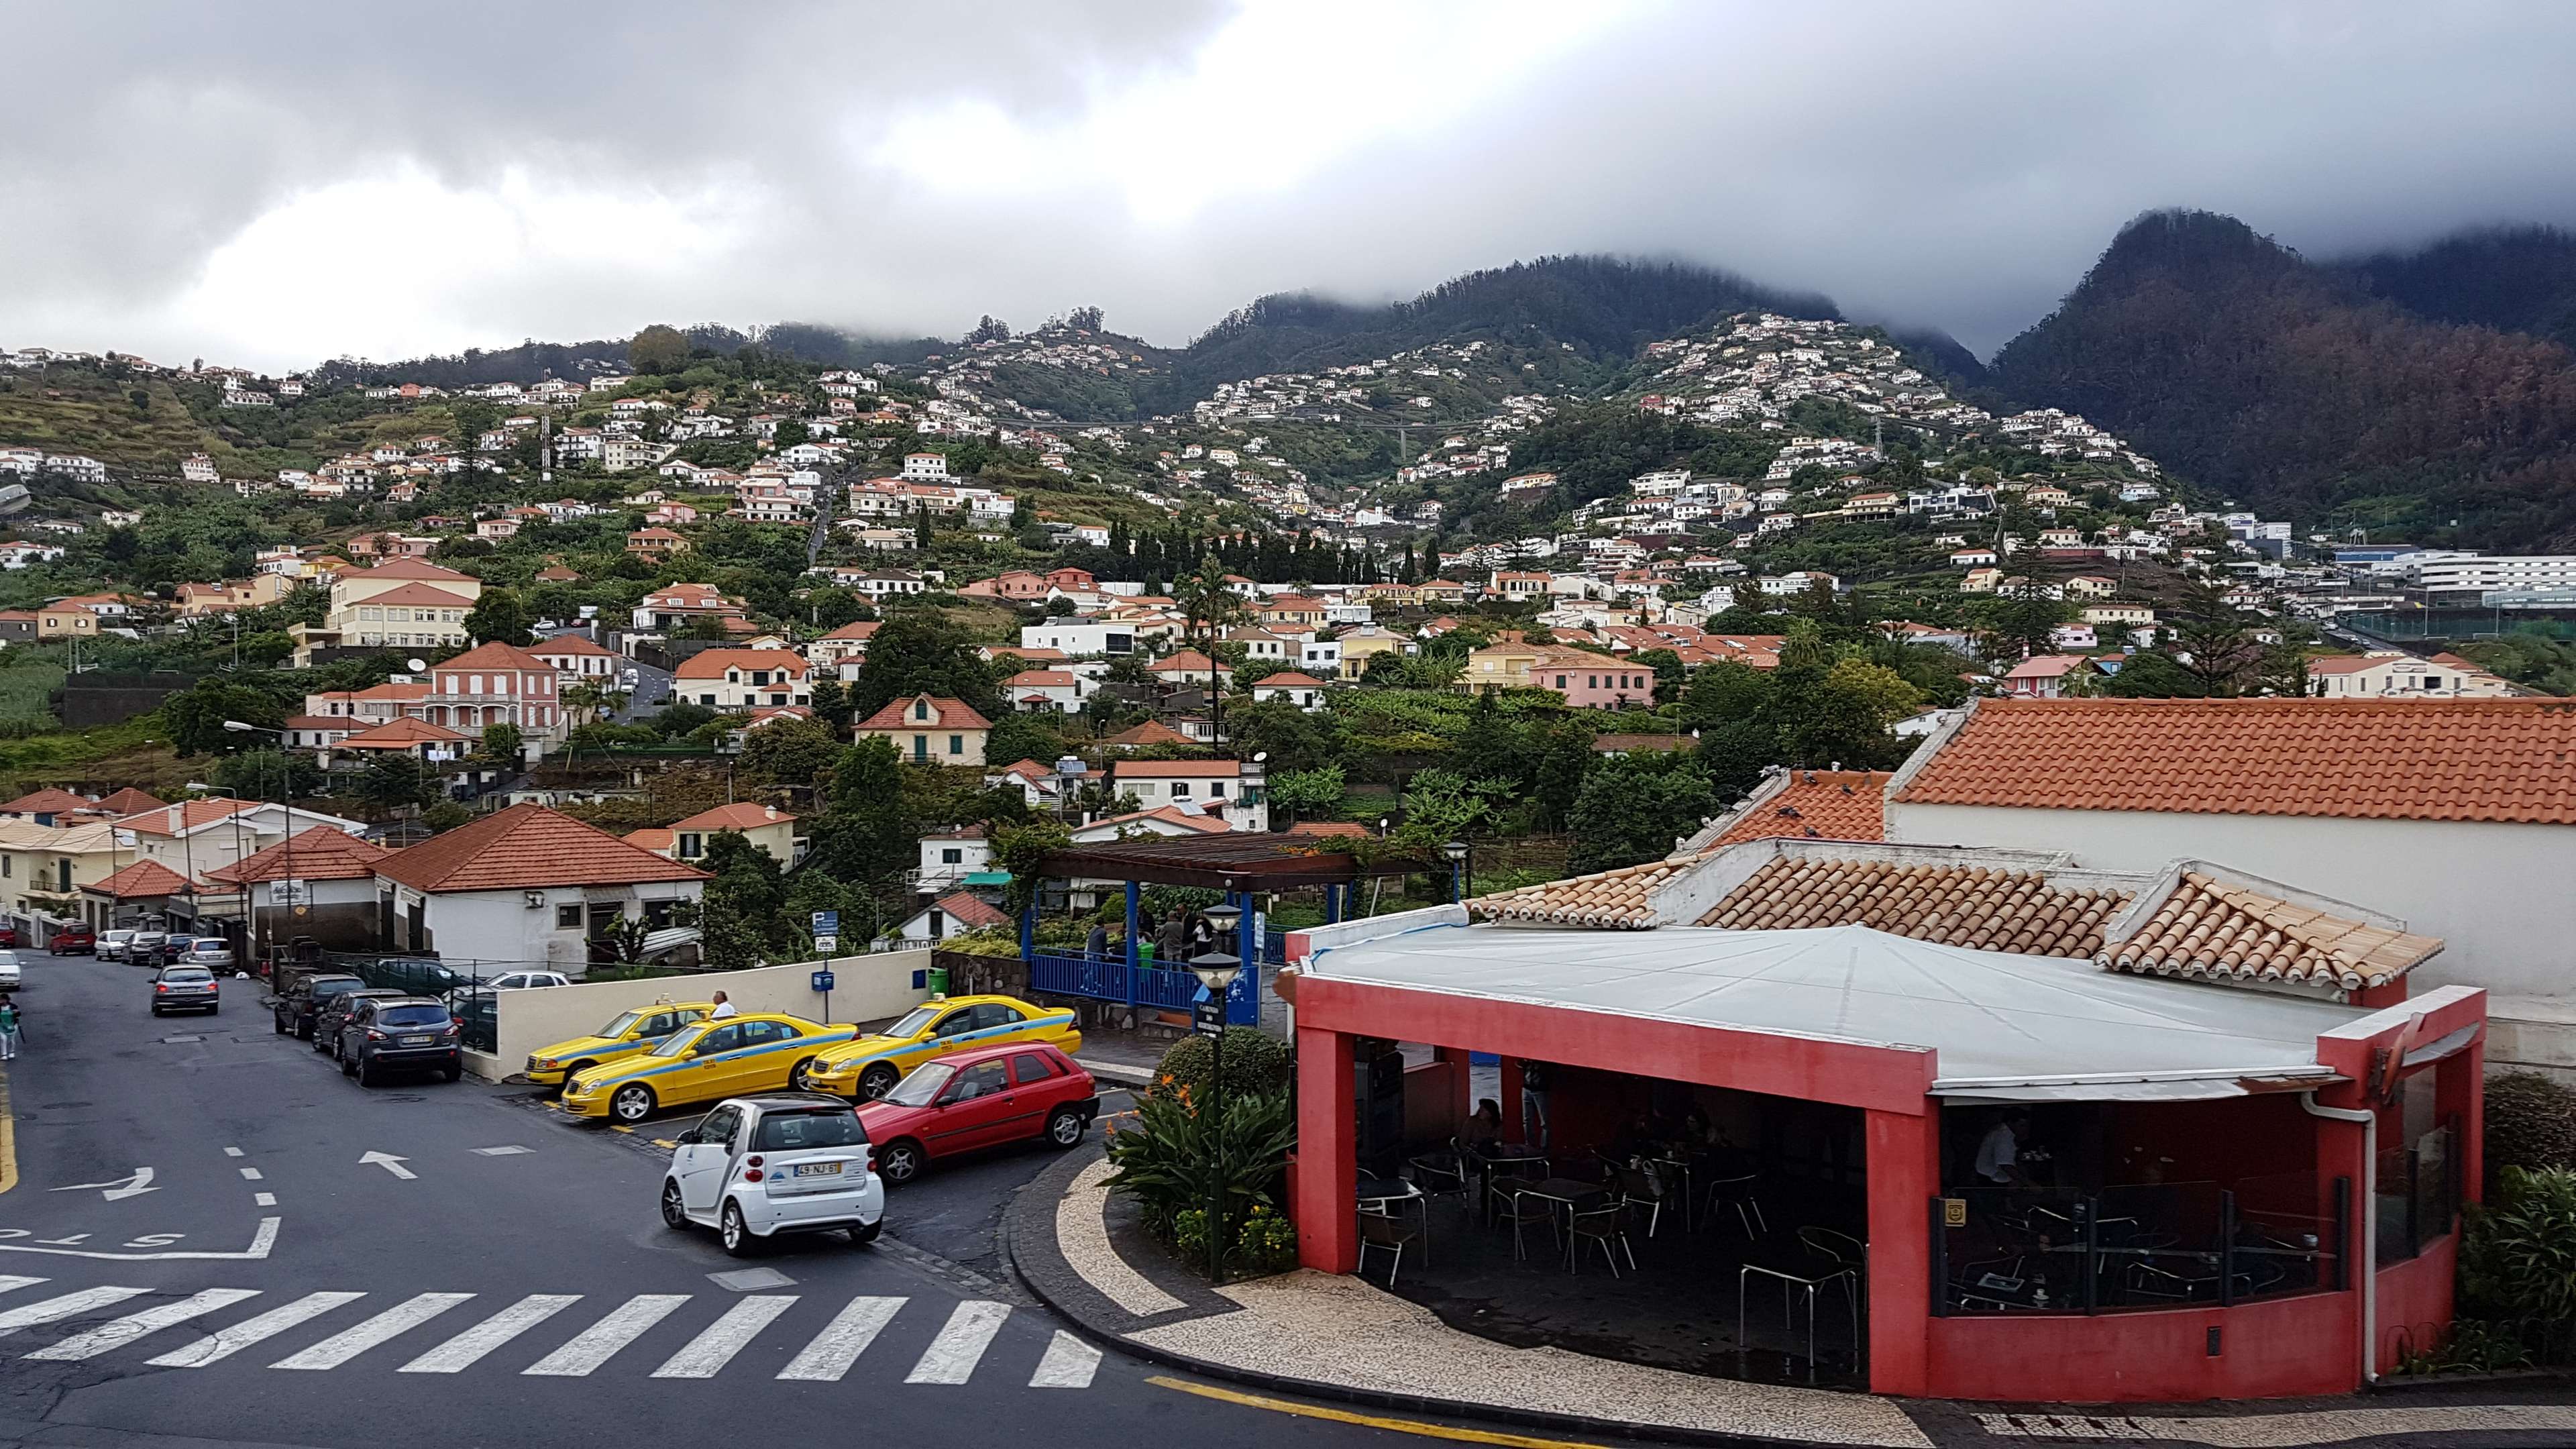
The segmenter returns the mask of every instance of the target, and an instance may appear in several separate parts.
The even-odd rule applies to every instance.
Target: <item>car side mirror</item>
[[[692,1129],[682,1133],[675,1139],[679,1145],[699,1145],[703,1140],[696,1130]]]

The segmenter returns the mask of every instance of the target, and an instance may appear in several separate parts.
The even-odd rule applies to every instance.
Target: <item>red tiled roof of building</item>
[[[1194,743],[1189,737],[1156,720],[1147,720],[1105,739],[1102,743],[1109,747],[1137,747],[1159,744],[1188,745]]]
[[[88,892],[120,900],[188,893],[192,888],[187,878],[156,861],[146,859],[137,861],[84,888]]]
[[[255,852],[236,864],[208,872],[207,880],[235,884],[288,879],[323,880],[372,878],[377,864],[394,852],[330,826],[319,826],[306,829],[291,839]]]
[[[789,650],[740,648],[711,648],[690,656],[675,672],[675,677],[682,679],[722,679],[727,669],[785,671],[793,675],[804,675],[811,667],[802,655]]]
[[[459,743],[470,739],[466,735],[428,721],[405,717],[360,731],[345,738],[334,748],[372,750],[406,750],[425,744]]]
[[[498,640],[484,643],[435,666],[440,671],[455,669],[492,671],[507,670],[550,671],[554,666],[523,648]]]
[[[399,559],[383,563],[362,572],[364,577],[423,580],[471,581],[471,575],[416,559]]]
[[[1052,688],[1070,688],[1075,686],[1077,678],[1072,672],[1061,670],[1029,669],[1020,672],[1003,681],[1001,687],[1007,690],[1022,690]]]
[[[1149,760],[1123,759],[1111,764],[1112,779],[1121,776],[1192,777],[1234,778],[1242,771],[1240,762],[1233,760]]]
[[[422,583],[407,583],[368,598],[367,605],[397,605],[472,608],[473,601],[459,594]]]
[[[969,893],[960,891],[934,901],[934,907],[971,931],[1009,923],[1008,915]]]
[[[217,797],[187,801],[179,805],[156,806],[115,821],[119,827],[151,835],[172,835],[181,829],[192,829],[256,807],[262,802]]]
[[[1896,935],[1981,950],[2069,958],[2089,958],[2102,947],[2104,928],[2135,897],[2118,889],[2055,886],[2042,873],[1943,863],[1801,857],[1777,859],[1762,866],[1699,920],[1699,925],[1736,930],[1805,929],[1857,924]]]
[[[625,842],[656,853],[671,853],[676,847],[677,834],[675,828],[644,828],[627,833],[622,838]]]
[[[867,620],[853,622],[839,627],[822,636],[826,640],[864,641],[871,639],[881,626],[881,621]]]
[[[1082,827],[1085,831],[1149,820],[1169,822],[1199,834],[1229,833],[1232,826],[1221,816],[1191,813],[1170,805],[1163,805],[1151,809],[1104,817]]]
[[[1151,664],[1148,669],[1157,675],[1175,673],[1205,676],[1214,667],[1220,675],[1231,675],[1231,667],[1212,661],[1205,653],[1192,649],[1184,649]]]
[[[743,831],[784,822],[793,822],[797,817],[765,805],[754,803],[738,803],[712,808],[675,823],[671,828],[675,830],[710,832],[729,830]]]
[[[550,637],[541,641],[529,652],[542,656],[551,655],[614,656],[614,652],[607,649],[584,635],[573,633]]]
[[[1292,824],[1286,833],[1292,836],[1311,837],[1368,837],[1371,833],[1366,826],[1353,822],[1308,821]]]
[[[707,873],[661,857],[578,820],[537,804],[514,805],[395,853],[378,865],[377,873],[418,890],[440,892],[494,891],[555,886],[627,884],[703,880]]]
[[[857,730],[899,730],[909,728],[990,729],[990,721],[959,699],[921,695],[893,700],[858,725]],[[916,703],[926,701],[930,708],[930,718],[915,719],[913,707]]]
[[[353,716],[295,715],[285,720],[285,728],[292,730],[315,731],[339,731],[343,733],[354,733],[368,727],[368,722]],[[147,809],[151,806],[138,807]]]
[[[1713,843],[1720,846],[1770,837],[1878,841],[1884,839],[1883,791],[1890,772],[1791,770],[1788,782],[1778,793],[1759,799]]]
[[[38,790],[0,805],[0,814],[55,814],[96,808],[96,803],[73,792],[57,788]]]
[[[1323,688],[1326,682],[1300,672],[1287,671],[1266,676],[1255,682],[1252,688],[1256,690],[1267,688]]]
[[[2384,985],[2444,948],[2442,939],[2337,916],[2198,871],[2185,871],[2155,915],[2114,946],[2097,947],[2093,957],[2103,965],[2128,972],[2325,985],[2350,990]]]
[[[162,807],[167,803],[137,788],[125,787],[90,805],[89,809],[119,816]]]
[[[1895,797],[1897,803],[2070,809],[2576,824],[2576,703],[2551,699],[2397,700],[2102,700],[1981,700],[1949,739],[1940,742]]]

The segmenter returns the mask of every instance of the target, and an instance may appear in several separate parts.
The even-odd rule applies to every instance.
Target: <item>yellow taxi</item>
[[[827,1025],[785,1014],[741,1014],[720,1019],[712,1018],[685,1026],[644,1052],[570,1074],[560,1099],[563,1109],[579,1117],[609,1117],[621,1124],[638,1123],[663,1107],[801,1087],[819,1050],[850,1042],[857,1034],[856,1027]]]
[[[523,1075],[528,1081],[542,1085],[558,1085],[571,1075],[595,1065],[645,1052],[682,1027],[705,1018],[713,1009],[712,1002],[659,1003],[622,1012],[595,1033],[542,1047],[529,1055]]]
[[[1045,1042],[1069,1056],[1080,1048],[1081,1036],[1071,1009],[1041,1007],[999,994],[933,999],[882,1030],[820,1052],[796,1085],[864,1101],[881,1098],[916,1066],[960,1050],[1020,1042]]]

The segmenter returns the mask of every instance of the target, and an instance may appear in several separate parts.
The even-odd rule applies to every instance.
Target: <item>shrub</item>
[[[1230,1025],[1224,1028],[1224,1083],[1227,1096],[1264,1094],[1286,1087],[1288,1070],[1286,1051],[1277,1040],[1252,1026]],[[1149,1095],[1166,1093],[1185,1086],[1204,1094],[1213,1078],[1215,1043],[1208,1035],[1193,1035],[1174,1044],[1162,1059]]]
[[[1132,1123],[1114,1128],[1107,1151],[1116,1168],[1106,1185],[1136,1198],[1148,1230],[1181,1249],[1184,1263],[1194,1268],[1205,1261],[1208,1243],[1205,1213],[1213,1203],[1222,1205],[1217,1241],[1232,1244],[1255,1207],[1276,1212],[1287,1153],[1294,1140],[1294,1116],[1285,1091],[1228,1096],[1221,1108],[1202,1108],[1200,1095],[1182,1085],[1145,1097]]]
[[[2465,1241],[2460,1271],[2463,1306],[2482,1319],[2563,1324],[2576,1321],[2576,1170],[2509,1167],[2500,1173],[2500,1194],[2473,1214]]]
[[[1257,1202],[1250,1210],[1237,1235],[1235,1254],[1238,1265],[1252,1270],[1273,1272],[1284,1271],[1297,1265],[1297,1231],[1288,1218]]]
[[[2505,1167],[2533,1169],[2576,1168],[2576,1090],[2537,1072],[2512,1072],[2490,1077],[2485,1085],[2485,1158],[2488,1196],[2495,1196]]]

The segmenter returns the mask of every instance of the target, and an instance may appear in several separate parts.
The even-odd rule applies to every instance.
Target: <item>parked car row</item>
[[[100,959],[155,967],[180,963],[201,966],[218,973],[231,972],[237,965],[235,954],[225,939],[154,930],[118,928],[93,935],[87,927],[55,932],[48,947],[51,954],[93,953]]]
[[[461,1025],[444,1002],[401,989],[370,987],[354,973],[291,972],[271,1001],[273,1032],[309,1041],[316,1052],[332,1055],[345,1075],[356,1077],[362,1086],[376,1086],[387,1073],[399,1070],[433,1070],[451,1083],[462,1077]]]

